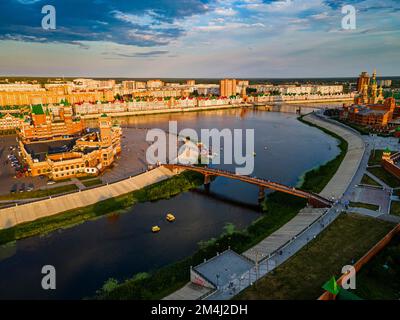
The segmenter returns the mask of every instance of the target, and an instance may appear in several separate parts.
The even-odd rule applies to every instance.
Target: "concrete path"
[[[162,300],[198,300],[202,297],[212,292],[212,289],[201,286],[196,285],[190,282],[183,287],[170,295],[169,295]]]
[[[206,298],[208,300],[224,300],[229,299],[287,260],[316,237],[321,232],[332,222],[338,217],[341,212],[345,209],[341,202],[337,201],[332,208],[326,209],[317,209],[305,208],[300,211],[298,215],[281,228],[252,248],[244,253],[244,255],[254,261],[258,262],[256,267],[251,269],[233,281],[228,286],[220,288]],[[320,194],[325,197],[339,199],[346,193],[355,180],[361,179],[362,175],[359,171],[359,167],[362,161],[365,150],[365,145],[359,134],[353,131],[325,120],[313,114],[304,117],[309,121],[321,127],[323,127],[343,137],[348,143],[348,152],[336,173]],[[182,299],[189,300],[190,297],[184,295],[188,283],[185,287],[165,298],[168,299]]]
[[[18,224],[61,213],[67,211],[95,204],[101,201],[122,195],[169,178],[174,175],[171,171],[162,167],[155,169],[125,180],[112,184],[106,185],[91,189],[77,192],[61,196],[39,201],[8,208],[0,209],[0,230],[12,227]]]
[[[341,165],[334,176],[319,195],[329,198],[333,198],[337,199],[341,198],[350,184],[353,178],[356,174],[359,167],[365,151],[365,145],[360,135],[354,133],[346,128],[331,122],[322,119],[314,114],[311,114],[304,117],[305,120],[317,125],[337,134],[347,141],[348,145],[348,150],[344,159]]]
[[[278,250],[284,245],[294,238],[325,213],[328,209],[324,209],[307,207],[301,210],[295,217],[277,231],[273,233],[268,237],[263,240],[252,248],[243,253],[244,256],[255,262],[258,262]]]

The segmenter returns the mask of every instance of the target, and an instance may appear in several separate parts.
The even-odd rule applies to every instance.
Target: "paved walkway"
[[[101,201],[122,195],[169,178],[174,175],[171,171],[162,167],[155,169],[125,180],[111,184],[87,190],[39,201],[8,208],[0,209],[0,230],[12,227],[23,222],[33,221],[40,218],[87,206],[92,205]]]
[[[354,176],[355,176],[360,165],[365,151],[365,145],[360,135],[353,132],[335,123],[324,120],[314,114],[311,114],[304,117],[304,119],[316,125],[317,125],[337,134],[347,141],[348,145],[348,150],[342,163],[338,170],[334,176],[319,195],[329,198],[333,198],[337,199],[341,198],[350,184]]]
[[[317,209],[305,208],[300,211],[298,215],[281,228],[252,248],[244,253],[244,255],[254,261],[258,262],[256,267],[249,270],[226,286],[219,289],[206,298],[209,300],[222,300],[229,299],[284,262],[311,241],[333,221],[338,217],[341,212],[345,209],[341,202],[336,202],[332,208],[326,209]],[[334,176],[320,194],[325,197],[339,199],[347,192],[350,185],[357,179],[359,174],[358,170],[364,154],[365,148],[364,143],[360,135],[346,128],[324,120],[313,114],[304,117],[309,121],[321,127],[323,127],[343,137],[348,143],[348,151],[342,163]],[[190,291],[190,297],[184,295],[189,285],[164,298],[168,300],[189,299],[199,299],[203,296],[199,294],[196,295],[194,291]]]
[[[278,250],[284,245],[299,234],[315,221],[323,215],[327,210],[326,208],[316,208],[306,207],[301,210],[295,217],[282,227],[278,230],[263,240],[252,248],[242,254],[254,262],[258,262]]]

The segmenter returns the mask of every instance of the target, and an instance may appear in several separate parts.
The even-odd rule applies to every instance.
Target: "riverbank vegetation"
[[[195,266],[212,257],[218,252],[222,252],[230,247],[235,252],[241,253],[249,249],[291,220],[306,204],[305,200],[284,193],[272,192],[261,205],[263,215],[244,230],[235,230],[229,227],[220,237],[199,243],[199,249],[191,256],[183,260],[149,273],[146,277],[138,279],[137,277],[125,280],[115,286],[115,279],[112,279],[113,283],[112,290],[108,290],[107,280],[104,287],[98,291],[95,298],[100,299],[160,299],[164,297],[185,285],[190,280],[190,266]],[[339,140],[340,154],[332,160],[305,174],[301,188],[315,192],[320,192],[335,174],[347,151],[347,142],[337,135],[323,128],[317,127],[323,131]],[[309,124],[306,120],[299,120]]]
[[[329,135],[335,138],[339,141],[339,146],[340,152],[335,158],[324,164],[312,170],[307,172],[304,177],[304,181],[301,187],[304,190],[312,192],[317,193],[321,192],[335,174],[343,160],[346,154],[348,149],[348,142],[338,135],[326,129],[304,120],[304,116],[297,118],[302,122],[310,126],[315,127]]]
[[[43,218],[30,222],[24,223],[8,229],[0,230],[0,245],[16,240],[42,234],[45,234],[61,228],[67,228],[104,215],[119,212],[123,212],[123,210],[131,207],[136,203],[140,202],[153,201],[161,199],[166,199],[200,185],[203,181],[202,175],[194,172],[185,172],[171,178],[124,195],[99,202],[93,205],[69,211],[56,215]]]
[[[283,299],[310,300],[317,299],[323,292],[322,285],[334,275],[337,279],[341,274],[341,268],[347,264],[352,264],[360,258],[395,226],[388,222],[354,214],[342,214],[314,240],[283,264],[260,280],[253,286],[242,292],[237,298],[241,300],[251,300],[258,299],[279,300]],[[357,273],[357,288],[359,283],[359,278]]]
[[[115,281],[112,291],[107,284],[110,280],[106,281],[106,287],[99,290],[96,297],[98,299],[160,299],[173,292],[186,284],[190,278],[190,266],[198,265],[206,259],[213,257],[218,252],[222,252],[230,248],[235,251],[240,253],[250,248],[292,219],[305,204],[305,200],[287,194],[279,193],[271,193],[267,199],[266,210],[260,218],[255,221],[245,230],[236,230],[230,225],[220,237],[199,243],[199,249],[191,256],[185,259],[149,273],[146,277],[139,277],[135,276],[122,282],[115,286]]]

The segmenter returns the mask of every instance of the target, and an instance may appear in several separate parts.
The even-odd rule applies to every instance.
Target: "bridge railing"
[[[230,171],[219,169],[204,167],[197,167],[192,165],[178,164],[170,164],[164,166],[169,167],[173,167],[186,169],[203,173],[208,173],[212,175],[220,175],[230,177],[246,182],[253,184],[257,184],[263,186],[274,189],[279,189],[283,191],[288,191],[288,192],[308,199],[313,198],[327,205],[331,205],[333,202],[315,193],[306,191],[293,187],[288,186],[275,182],[266,179],[248,176],[238,175]]]

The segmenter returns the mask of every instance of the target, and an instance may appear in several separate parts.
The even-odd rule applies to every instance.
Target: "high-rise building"
[[[370,83],[370,77],[368,73],[366,72],[362,72],[359,77],[357,83],[357,90],[360,94],[362,92],[366,85],[368,87]]]
[[[133,90],[136,88],[135,85],[135,81],[122,81],[122,85],[123,89],[128,91]]]
[[[220,96],[229,97],[233,95],[236,95],[236,80],[234,79],[224,79],[220,81]]]
[[[147,87],[148,89],[159,88],[163,86],[164,85],[163,81],[159,80],[148,80],[147,83]]]

